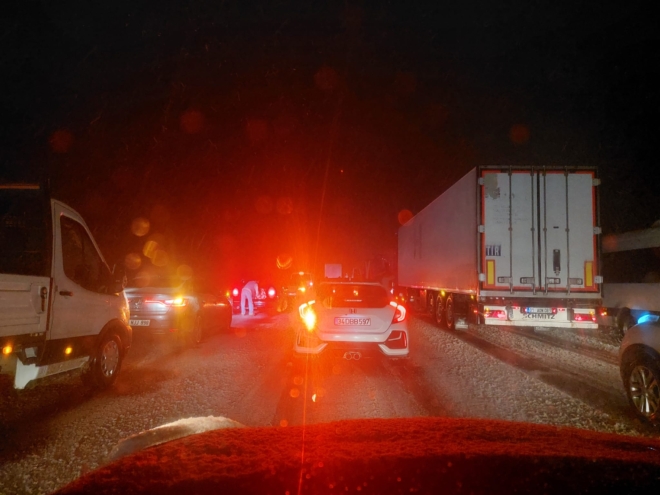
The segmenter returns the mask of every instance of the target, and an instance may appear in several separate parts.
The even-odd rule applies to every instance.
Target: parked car
[[[132,281],[125,291],[129,302],[130,316],[130,324],[136,332],[143,329],[154,335],[169,335],[181,342],[197,344],[213,330],[228,329],[231,325],[232,315],[230,302],[221,293],[204,283],[193,279],[183,280],[177,277],[162,276],[140,277]]]
[[[300,322],[296,332],[294,351],[297,355],[326,353],[342,357],[347,360],[358,360],[364,357],[382,356],[396,358],[408,357],[409,351],[409,339],[405,307],[392,300],[391,296],[381,284],[365,282],[350,282],[322,282],[315,290],[314,298],[299,306]]]
[[[292,273],[283,286],[280,295],[280,300],[279,307],[280,311],[287,311],[299,306],[300,302],[313,287],[314,285],[312,275],[307,272],[302,271],[298,272]]]
[[[658,316],[650,315],[640,318],[640,323],[630,328],[626,333],[622,341],[619,352],[621,377],[629,402],[635,413],[640,419],[655,424],[660,424],[660,324]]]
[[[276,285],[268,282],[263,283],[258,280],[259,292],[254,299],[255,310],[259,310],[263,311],[277,308],[278,304],[278,292],[276,288]],[[233,285],[230,291],[228,291],[227,297],[229,300],[234,314],[241,314],[241,291],[247,280]]]

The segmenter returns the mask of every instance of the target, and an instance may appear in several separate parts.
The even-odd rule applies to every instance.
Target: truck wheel
[[[426,305],[424,309],[425,313],[429,312],[435,322],[435,300],[436,298],[433,292],[428,292],[426,296]]]
[[[453,304],[453,298],[451,295],[446,298],[445,317],[446,327],[450,330],[455,330],[455,316]]]
[[[101,340],[94,355],[87,371],[84,372],[82,378],[85,384],[98,389],[105,389],[111,386],[115,381],[120,370],[124,355],[124,352],[121,340],[117,334],[111,331],[105,334]]]
[[[619,331],[620,337],[623,338],[627,332],[629,328],[633,326],[636,322],[632,316],[628,308],[622,308],[617,317],[617,328]]]
[[[441,296],[438,294],[434,300],[435,304],[433,310],[434,308],[434,320],[436,324],[442,327],[445,323],[445,318],[446,316],[444,310],[444,303]]]

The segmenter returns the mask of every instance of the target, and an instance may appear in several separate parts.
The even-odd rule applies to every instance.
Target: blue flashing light
[[[645,314],[638,319],[637,324],[649,323],[656,322],[660,319],[660,315],[649,314]]]

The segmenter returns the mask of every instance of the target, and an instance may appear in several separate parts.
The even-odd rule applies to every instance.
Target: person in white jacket
[[[248,305],[249,315],[252,316],[254,315],[254,298],[258,296],[259,292],[258,281],[248,281],[242,289],[241,292],[241,313],[244,317],[246,313],[246,300]]]

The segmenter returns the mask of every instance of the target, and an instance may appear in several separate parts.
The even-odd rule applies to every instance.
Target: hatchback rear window
[[[386,289],[379,285],[351,284],[322,284],[319,288],[317,300],[323,304],[326,308],[344,308],[349,307],[372,308],[381,308],[389,305],[389,298]]]

